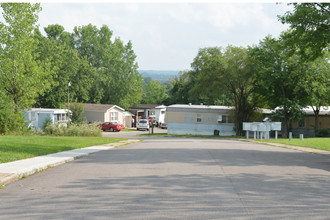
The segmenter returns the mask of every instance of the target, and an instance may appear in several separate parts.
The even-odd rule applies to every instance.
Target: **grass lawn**
[[[284,144],[297,146],[313,148],[317,149],[326,150],[330,151],[330,138],[305,138],[301,141],[298,137],[298,139],[293,139],[290,141],[287,139],[276,139],[278,140],[273,139],[267,140],[263,140],[263,142],[279,143]]]
[[[87,147],[91,146],[117,142],[128,139],[122,138],[116,138],[94,137],[71,137],[49,136],[0,136],[0,163],[4,163],[17,160],[34,157],[47,154],[70,150],[74,149]]]
[[[136,128],[125,128],[120,131],[128,132],[137,131]]]

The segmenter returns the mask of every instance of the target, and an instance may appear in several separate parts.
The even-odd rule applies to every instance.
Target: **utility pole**
[[[71,126],[70,125],[70,110],[69,95],[69,89],[71,85],[70,81],[68,84],[68,122],[67,127]]]

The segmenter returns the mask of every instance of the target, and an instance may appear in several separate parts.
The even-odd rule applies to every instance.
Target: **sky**
[[[125,44],[131,40],[140,70],[174,70],[183,71],[189,69],[200,48],[209,47],[225,47],[229,45],[246,47],[256,44],[269,34],[276,38],[283,31],[289,28],[278,20],[277,15],[282,15],[292,8],[285,3],[277,4],[273,2],[264,3],[258,2],[247,3],[237,2],[232,3],[220,2],[182,2],[169,1],[172,3],[153,3],[143,2],[126,2],[122,3],[112,2],[103,2],[93,3],[87,2],[55,3],[47,2],[41,3],[42,10],[39,14],[39,20],[40,30],[51,24],[61,24],[68,32],[72,33],[75,26],[94,25],[99,28],[103,25],[107,25],[113,32],[113,37],[119,37]]]

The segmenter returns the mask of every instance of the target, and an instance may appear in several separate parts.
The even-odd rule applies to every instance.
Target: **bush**
[[[44,129],[44,133],[48,135],[61,136],[93,136],[100,137],[102,133],[101,129],[96,125],[98,124],[75,124],[71,123],[69,127],[66,127],[60,124],[51,124],[45,127]]]
[[[86,122],[86,118],[82,116],[85,111],[84,107],[82,103],[80,103],[74,102],[76,103],[71,103],[70,108],[70,109],[72,112],[71,122],[77,124],[81,124]]]
[[[8,97],[3,94],[0,89],[0,135],[6,134],[11,135],[27,135],[36,134],[35,130],[28,128],[26,121],[25,121],[23,112],[19,111],[20,112],[14,112],[13,110],[15,106],[14,105],[13,101]]]
[[[318,135],[317,133],[317,137],[330,137],[330,129],[326,130],[328,129],[323,129],[325,130],[319,130]]]

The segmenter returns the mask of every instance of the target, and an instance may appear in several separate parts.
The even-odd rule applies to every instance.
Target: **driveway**
[[[328,219],[330,215],[330,161],[328,156],[300,152],[288,149],[231,140],[192,138],[149,138],[141,142],[116,149],[99,152],[66,164],[48,170],[8,185],[0,191],[0,219],[188,219]]]

